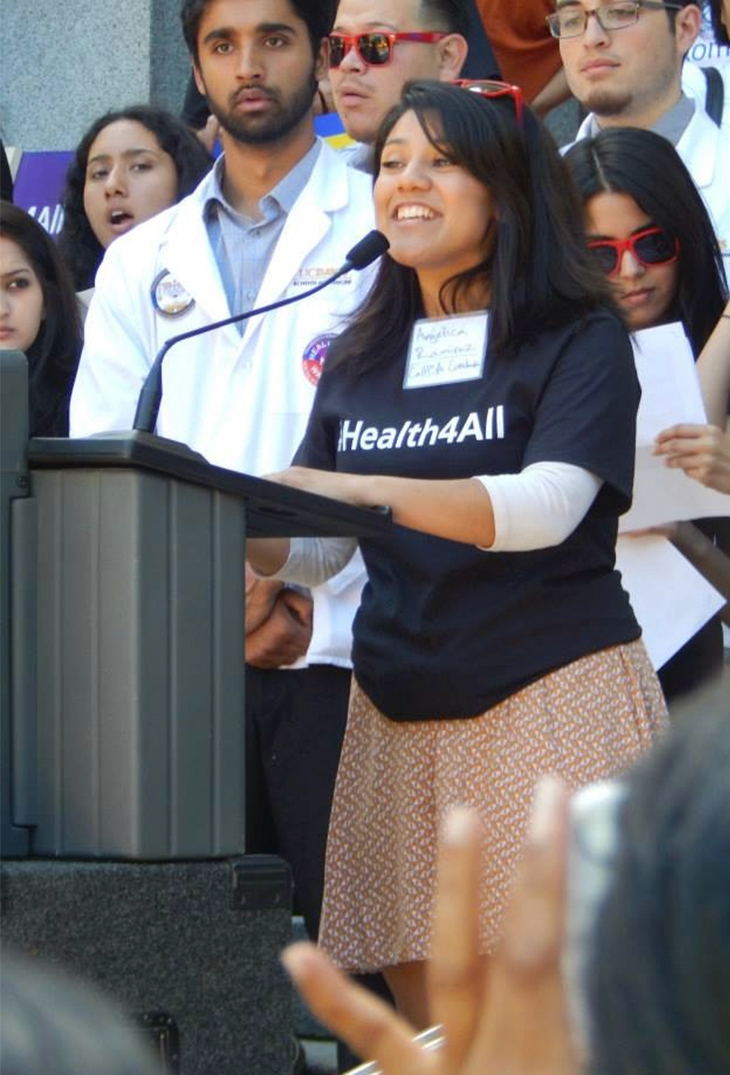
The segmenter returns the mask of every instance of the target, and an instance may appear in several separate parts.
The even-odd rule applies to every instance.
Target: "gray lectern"
[[[371,512],[215,467],[184,446],[142,433],[121,433],[87,440],[27,440],[27,374],[23,355],[6,351],[1,358],[0,761],[3,938],[74,967],[111,990],[143,1018],[172,1068],[180,1059],[184,1073],[283,1075],[290,1060],[290,994],[276,958],[290,933],[290,881],[280,859],[244,855],[244,553],[246,536],[385,533],[391,523],[387,512]]]

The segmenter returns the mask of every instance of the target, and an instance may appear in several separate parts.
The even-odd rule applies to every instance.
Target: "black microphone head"
[[[385,253],[390,244],[387,238],[377,230],[372,230],[349,251],[346,256],[346,264],[357,270],[363,269]]]

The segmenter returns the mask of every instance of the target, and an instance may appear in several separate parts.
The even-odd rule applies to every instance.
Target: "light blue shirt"
[[[260,216],[256,220],[235,210],[224,196],[222,187],[225,163],[224,155],[219,158],[213,169],[213,191],[205,204],[204,219],[212,249],[218,265],[231,314],[248,311],[253,308],[273,252],[280,238],[288,215],[307,184],[319,155],[321,142],[317,139],[311,148],[277,185],[259,201]],[[245,327],[245,321],[238,324],[241,334]]]

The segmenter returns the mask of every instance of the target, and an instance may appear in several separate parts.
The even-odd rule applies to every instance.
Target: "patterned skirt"
[[[667,711],[662,692],[641,640],[585,656],[549,674],[475,718],[393,722],[379,712],[353,679],[347,727],[337,778],[326,856],[325,888],[320,943],[340,966],[355,973],[428,958],[438,834],[445,811],[454,804],[467,804],[478,810],[484,825],[486,855],[481,890],[481,942],[484,953],[492,951],[498,938],[511,881],[524,841],[535,783],[542,773],[559,774],[572,789],[621,774],[667,725]]]

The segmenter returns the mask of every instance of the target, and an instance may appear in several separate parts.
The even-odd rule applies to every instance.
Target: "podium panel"
[[[2,383],[0,595],[0,759],[2,766],[0,817],[3,854],[149,861],[231,857],[244,851],[244,743],[245,535],[387,534],[392,523],[387,509],[371,511],[212,465],[186,446],[145,433],[127,432],[86,439],[27,439],[27,424],[13,416],[26,414],[27,383],[24,356],[2,352]]]
[[[244,851],[244,699],[245,505],[239,497],[135,468],[81,468],[31,471],[32,489],[38,512],[38,811],[31,849],[35,855],[161,859],[227,856]]]

